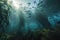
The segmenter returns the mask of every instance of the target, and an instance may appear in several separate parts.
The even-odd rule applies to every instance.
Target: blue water
[[[39,0],[20,0],[25,3],[27,4],[25,5],[30,4],[30,6],[26,7],[19,7],[17,10],[15,6],[14,8],[12,4],[11,7],[13,7],[9,9],[11,9],[9,15],[10,15],[9,18],[9,25],[7,29],[9,29],[6,31],[11,32],[18,32],[16,31],[20,30],[24,32],[29,30],[30,29],[32,31],[37,30],[43,28],[43,26],[38,20],[37,22],[36,15],[38,13],[35,13],[36,9],[37,7],[38,9],[37,5],[39,2]],[[60,15],[59,17],[55,17],[55,15],[51,15],[53,16],[48,16],[47,18],[48,22],[52,25],[50,26],[54,26],[56,23],[56,21],[60,21]],[[33,2],[36,1],[35,3]],[[48,13],[48,12],[47,11],[47,13]],[[21,23],[21,24],[20,25],[20,23]]]

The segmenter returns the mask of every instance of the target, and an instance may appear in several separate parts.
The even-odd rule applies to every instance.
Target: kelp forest
[[[0,40],[60,40],[60,0],[0,0]]]

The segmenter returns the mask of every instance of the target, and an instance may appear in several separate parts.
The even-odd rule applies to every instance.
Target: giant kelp
[[[25,4],[23,2],[23,4],[19,4],[20,6],[24,4],[24,7],[17,7],[19,8],[13,7],[17,5],[18,6],[17,3],[15,3],[17,1],[13,0],[16,1],[14,3],[16,4],[13,4],[12,6],[12,2],[10,3],[7,2],[7,0],[0,0],[0,40],[60,40],[60,17],[59,10],[60,12],[60,7],[59,2],[60,4],[59,0],[39,0],[39,2],[38,2],[34,0],[33,3],[35,5],[31,5],[33,4],[29,2],[27,4],[25,2]],[[28,8],[27,6],[28,4]],[[25,7],[25,5],[26,4],[26,5]]]

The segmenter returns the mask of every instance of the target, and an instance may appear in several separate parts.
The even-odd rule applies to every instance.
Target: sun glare
[[[8,0],[8,4],[12,5],[15,9],[18,9],[22,7],[27,7],[28,5],[24,2],[20,0]]]
[[[16,8],[14,9],[19,9],[19,2],[16,0],[12,0],[12,5]]]

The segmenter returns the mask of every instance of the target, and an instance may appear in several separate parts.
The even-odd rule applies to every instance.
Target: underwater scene
[[[0,40],[60,40],[60,0],[0,0]]]

